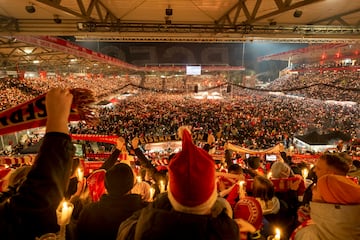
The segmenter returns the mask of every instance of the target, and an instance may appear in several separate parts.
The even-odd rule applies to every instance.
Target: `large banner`
[[[139,140],[141,144],[154,143],[162,142],[175,141],[181,141],[181,140],[177,134],[172,134],[174,135],[151,135],[144,137],[139,137]],[[206,141],[208,136],[208,134],[202,133],[192,133],[192,138],[195,142],[195,140],[200,141]]]
[[[284,151],[284,147],[282,144],[278,144],[271,148],[266,149],[262,150],[255,150],[249,149],[239,146],[229,143],[227,143],[227,149],[235,151],[235,152],[253,154],[269,154],[271,153],[276,154],[281,152]]]
[[[118,136],[114,135],[106,135],[84,134],[71,134],[72,139],[75,140],[93,141],[98,142],[103,142],[107,143],[116,144],[116,140],[118,139]],[[154,143],[166,142],[173,141],[181,141],[181,140],[176,133],[172,135],[149,135],[145,137],[139,137],[139,141],[141,144]],[[208,134],[198,133],[192,134],[192,139],[195,140],[202,141],[206,141],[208,136]]]
[[[104,135],[86,134],[71,134],[72,141],[73,140],[79,140],[88,141],[101,142],[113,144],[116,144],[116,142],[119,137],[115,135]]]

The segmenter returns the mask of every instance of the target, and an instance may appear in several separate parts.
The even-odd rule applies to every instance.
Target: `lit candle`
[[[244,198],[245,196],[245,192],[244,187],[245,181],[239,181],[239,196],[240,198]]]
[[[280,240],[281,236],[280,235],[280,229],[276,228],[275,231],[275,235],[274,240]]]
[[[160,183],[160,193],[166,192],[165,191],[165,185],[163,180],[161,180]]]
[[[291,151],[289,152],[293,152],[294,150],[294,146],[290,146],[289,150]]]
[[[270,170],[267,175],[267,177],[269,180],[272,176],[272,172]]]
[[[307,179],[308,174],[308,170],[309,169],[306,168],[302,169],[301,173],[302,171],[302,175],[305,181],[306,177]]]
[[[72,213],[74,207],[72,203],[65,201],[63,201],[59,206],[57,210],[57,215],[58,225],[60,225],[60,226],[69,224]]]
[[[60,240],[65,240],[66,238],[66,225],[70,223],[70,221],[74,206],[72,203],[66,201],[62,201],[56,211],[57,217],[58,225],[60,225],[59,237],[57,238]]]
[[[70,215],[69,212],[70,214],[70,209],[65,201],[64,203],[63,201],[63,204],[61,212],[61,223],[64,223],[65,223],[67,219],[68,219]],[[62,225],[64,224],[60,224]]]
[[[152,201],[154,197],[155,191],[155,190],[152,186],[150,189],[150,201]]]
[[[82,181],[84,176],[84,173],[81,168],[77,168],[77,175],[76,173],[78,181]]]
[[[141,176],[138,176],[136,177],[137,183],[141,183],[142,181],[142,180]]]

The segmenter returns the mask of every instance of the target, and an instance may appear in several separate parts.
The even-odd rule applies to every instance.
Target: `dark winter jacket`
[[[239,240],[239,229],[237,223],[226,214],[225,206],[222,208],[212,209],[212,214],[206,215],[200,215],[188,214],[176,211],[172,207],[168,199],[167,194],[163,194],[154,202],[150,204],[145,208],[137,212],[121,224],[118,234],[117,240],[126,239],[147,240],[151,240],[155,239],[160,240],[169,240],[167,239],[178,240],[190,239],[199,240],[212,240],[216,239],[229,240]]]
[[[19,189],[19,191],[7,201],[0,205],[0,239],[7,239],[32,240],[46,233],[55,233],[59,231],[59,227],[57,223],[56,210],[62,200],[69,181],[73,158],[75,150],[69,135],[62,133],[51,132],[46,134],[35,161],[26,179]]]
[[[126,194],[128,195],[119,196],[103,195],[99,201],[94,203],[89,204],[83,209],[77,222],[76,239],[83,240],[99,239],[104,240],[112,240],[116,239],[118,229],[121,223],[136,211],[146,206],[146,205],[142,200],[140,195],[136,194]]]

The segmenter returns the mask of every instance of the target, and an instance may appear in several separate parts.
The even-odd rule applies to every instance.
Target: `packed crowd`
[[[96,127],[84,125],[81,121],[77,126],[72,124],[71,133],[115,134],[125,136],[129,139],[135,136],[173,135],[179,126],[190,125],[197,129],[199,133],[206,134],[210,131],[216,134],[217,139],[228,140],[248,148],[257,149],[263,149],[271,147],[281,142],[286,146],[290,146],[292,137],[297,134],[301,135],[315,129],[322,132],[340,131],[354,138],[358,138],[360,122],[358,115],[359,109],[359,104],[344,105],[337,103],[326,102],[305,97],[301,98],[285,95],[272,95],[268,93],[243,89],[234,85],[232,89],[232,93],[219,100],[203,99],[193,99],[191,93],[179,94],[165,94],[142,90],[132,87],[133,96],[120,100],[111,108],[99,107],[100,122]],[[130,76],[126,78],[114,78],[108,79],[96,78],[92,79],[82,78],[70,78],[66,80],[44,79],[4,79],[0,82],[1,100],[1,107],[5,109],[30,99],[45,92],[51,87],[86,87],[92,89],[97,96],[110,95],[128,83],[141,84],[141,77]],[[323,76],[316,76],[310,73],[303,75],[301,79],[295,79],[294,77],[280,78],[271,85],[276,89],[283,85],[287,88],[300,87],[296,84],[307,85],[311,80],[323,78],[322,82],[327,83],[331,80],[334,84],[340,81],[340,77],[344,78],[341,85],[359,89],[358,73],[349,72],[339,73],[328,73],[327,77]],[[346,91],[345,95],[342,90],[318,86],[318,87],[302,90],[308,93],[316,88],[313,94],[331,99],[342,97],[357,102],[359,95],[357,91]],[[168,80],[162,79],[161,83],[163,88]],[[344,79],[352,79],[348,81]]]
[[[40,78],[36,77],[19,79],[17,78],[0,78],[0,111],[24,102],[37,96],[45,93],[50,89],[56,87],[83,88],[88,89],[92,89],[98,98],[108,97],[116,93],[120,90],[126,91],[130,88],[122,89],[127,85],[131,84],[138,87],[134,90],[141,89],[156,91],[181,91],[179,92],[193,91],[195,85],[201,85],[206,88],[220,85],[225,83],[225,76],[221,74],[214,75],[194,76],[161,76],[136,74],[134,75],[112,76],[89,75],[83,76],[60,76],[48,78]]]
[[[280,142],[289,146],[292,137],[296,134],[303,134],[310,129],[318,129],[324,132],[338,130],[355,137],[359,127],[358,106],[347,106],[328,104],[305,99],[301,101],[291,98],[268,95],[259,96],[242,90],[242,95],[238,94],[231,99],[213,100],[206,99],[200,100],[195,100],[182,95],[165,95],[148,93],[129,97],[110,108],[100,108],[101,121],[97,127],[91,127],[81,124],[71,129],[72,133],[78,133],[117,134],[131,138],[135,136],[168,135],[174,134],[180,125],[190,125],[198,129],[198,132],[205,134],[210,131],[218,134],[218,139],[227,139],[248,148],[261,149],[272,147]]]
[[[4,78],[0,79],[0,110],[4,110],[10,107],[24,102],[34,97],[47,92],[50,88],[57,87],[85,88],[93,90],[97,97],[101,97],[113,95],[120,90],[124,90],[123,87],[129,84],[136,86],[134,90],[143,89],[156,91],[158,92],[180,90],[185,93],[193,92],[195,85],[199,86],[199,90],[206,90],[226,83],[226,75],[222,74],[194,76],[159,76],[138,74],[140,75],[106,76],[93,75],[79,76],[59,76],[48,78],[26,78],[22,79],[12,78]],[[299,89],[295,91],[285,92],[291,95],[313,99],[324,100],[330,100],[360,102],[359,95],[359,72],[351,69],[346,70],[342,70],[336,71],[320,71],[320,70],[287,75],[281,77],[272,82],[267,91],[286,89]],[[331,86],[318,85],[309,88],[305,87],[318,83],[323,83]],[[262,93],[264,89],[260,92],[250,92],[253,94]],[[234,85],[234,89],[244,89]]]
[[[295,74],[286,75],[277,79],[269,85],[269,89],[300,89],[298,90],[289,92],[287,93],[296,96],[322,100],[350,101],[360,103],[360,97],[359,93],[360,85],[359,79],[360,75],[359,71],[346,70],[336,71],[333,70],[329,71],[318,69],[315,70],[302,72]],[[315,84],[319,84],[321,85],[310,86]]]
[[[80,161],[74,157],[74,148],[69,135],[68,120],[73,97],[69,89],[50,89],[46,96],[47,123],[45,136],[35,162],[31,167],[23,166],[11,173],[6,169],[6,174],[10,175],[3,188],[0,209],[0,234],[5,239],[108,239],[251,239],[293,239],[297,240],[314,239],[359,239],[360,235],[358,217],[360,209],[359,163],[344,152],[321,154],[314,168],[306,164],[292,164],[291,157],[282,152],[280,160],[265,164],[264,159],[257,156],[251,156],[243,160],[243,164],[232,164],[234,155],[226,154],[227,168],[220,171],[215,170],[214,161],[208,152],[215,140],[214,134],[209,134],[205,145],[201,148],[195,145],[191,134],[192,128],[181,126],[176,130],[182,142],[182,150],[170,157],[167,169],[159,169],[146,158],[139,146],[139,138],[135,137],[131,140],[131,149],[138,159],[137,165],[131,165],[127,158],[126,140],[122,137],[118,138],[111,155],[99,169],[84,177],[81,173]]]

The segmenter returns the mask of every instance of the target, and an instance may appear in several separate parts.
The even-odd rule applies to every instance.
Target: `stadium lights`
[[[33,13],[37,10],[36,9],[32,3],[31,5],[29,5],[25,6],[25,10],[29,13]]]
[[[300,18],[301,17],[303,12],[300,10],[295,10],[295,13],[294,11],[293,15],[295,18]]]
[[[59,15],[54,15],[54,22],[57,24],[61,24],[62,23],[62,19],[60,19]]]

